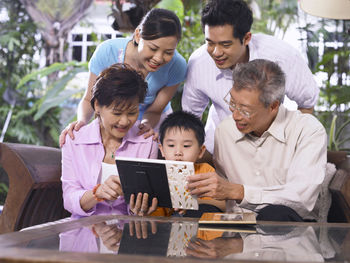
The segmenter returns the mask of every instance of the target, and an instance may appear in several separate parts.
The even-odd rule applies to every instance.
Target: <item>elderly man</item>
[[[210,173],[194,175],[189,178],[188,187],[192,193],[201,197],[206,196],[221,200],[227,200],[227,210],[231,209],[236,205],[257,212],[259,220],[294,221],[301,221],[307,219],[313,219],[312,211],[315,205],[325,175],[326,155],[326,133],[324,128],[318,120],[310,114],[303,114],[299,111],[289,111],[281,104],[285,91],[285,77],[283,72],[277,64],[268,60],[258,59],[246,63],[238,64],[233,72],[234,86],[224,98],[232,114],[219,125],[215,133],[214,160],[216,167],[216,173]]]

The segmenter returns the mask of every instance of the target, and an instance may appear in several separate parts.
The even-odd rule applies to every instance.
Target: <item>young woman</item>
[[[92,90],[91,106],[97,118],[89,124],[74,132],[75,141],[68,136],[66,142],[62,148],[62,180],[64,208],[72,213],[72,217],[88,216],[94,214],[128,214],[130,210],[125,202],[115,162],[115,155],[120,156],[142,158],[157,158],[158,149],[157,143],[150,138],[145,138],[137,134],[139,130],[138,126],[139,104],[143,102],[147,89],[147,85],[142,76],[129,66],[122,64],[115,64],[100,73]],[[152,205],[139,214],[142,204],[147,204],[148,195],[140,196],[132,206],[132,213],[141,215],[153,213],[157,206],[157,201],[154,197]]]
[[[62,131],[60,138],[60,146],[64,144],[67,133],[74,139],[73,130],[78,130],[89,122],[93,113],[90,103],[91,95],[91,90],[98,74],[107,67],[115,63],[127,63],[142,74],[148,84],[148,91],[145,98],[144,103],[140,104],[140,111],[139,118],[141,122],[139,134],[142,134],[156,127],[161,117],[165,118],[167,114],[171,111],[170,101],[180,83],[184,80],[187,67],[186,61],[176,50],[177,45],[181,38],[181,25],[179,19],[173,12],[163,9],[151,9],[145,16],[135,31],[132,38],[119,38],[107,40],[98,46],[91,59],[89,65],[90,74],[88,87],[78,107],[77,117],[77,121],[70,124],[67,128]]]

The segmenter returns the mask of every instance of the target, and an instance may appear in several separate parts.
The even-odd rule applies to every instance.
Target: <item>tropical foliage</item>
[[[38,101],[37,95],[39,82],[33,82],[22,89],[16,89],[17,84],[23,76],[24,76],[39,66],[34,62],[33,57],[36,52],[40,52],[43,43],[37,35],[36,26],[28,15],[22,4],[17,0],[4,0],[0,2],[0,9],[5,10],[8,17],[0,22],[0,66],[0,120],[2,131],[4,131],[6,117],[12,117],[5,138],[6,141],[36,144],[56,145],[55,141],[57,137],[58,120],[57,109],[50,111],[46,118],[38,122],[34,121],[33,117],[38,108],[32,106]]]
[[[349,136],[350,128],[349,122],[350,122],[349,114],[350,110],[350,65],[349,61],[350,55],[350,51],[349,47],[350,41],[350,36],[346,29],[350,27],[350,21],[338,20],[320,19],[320,23],[308,23],[304,29],[307,33],[307,44],[309,61],[311,61],[314,69],[314,73],[323,79],[318,106],[319,110],[316,114],[319,119],[329,131],[329,149],[334,150],[345,150],[350,152],[350,140]],[[320,57],[319,49],[323,50]]]

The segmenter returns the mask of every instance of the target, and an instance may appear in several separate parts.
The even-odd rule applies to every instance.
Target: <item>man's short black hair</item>
[[[193,114],[185,111],[175,111],[167,116],[167,118],[161,123],[159,131],[160,137],[160,143],[163,144],[163,141],[166,133],[169,129],[173,128],[177,128],[187,130],[193,130],[197,140],[200,147],[204,144],[205,134],[204,125],[200,119]]]
[[[203,29],[204,30],[205,25],[212,26],[223,26],[227,24],[233,26],[233,34],[234,38],[239,38],[242,44],[243,43],[243,39],[247,32],[250,32],[253,21],[252,11],[248,6],[246,2],[242,0],[210,0],[207,5],[203,8],[201,21]]]

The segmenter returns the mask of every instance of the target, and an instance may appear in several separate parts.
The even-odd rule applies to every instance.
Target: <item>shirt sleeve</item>
[[[182,82],[185,78],[187,69],[187,65],[186,60],[182,57],[183,56],[176,51],[175,52],[173,59],[174,61],[169,71],[169,78],[167,84],[167,86],[173,86]]]
[[[79,184],[79,179],[77,174],[74,169],[73,165],[75,157],[72,150],[73,148],[73,144],[71,139],[67,135],[66,142],[62,148],[62,174],[61,179],[62,183],[64,208],[71,213],[75,215],[83,216],[87,216],[91,215],[95,213],[95,207],[88,212],[86,212],[81,208],[80,204],[80,200],[86,191],[86,189],[83,189],[80,183]]]
[[[150,152],[149,159],[157,159],[158,157],[158,143],[152,139],[151,151]]]
[[[257,212],[268,204],[276,204],[288,206],[293,209],[303,218],[313,210],[317,199],[325,176],[326,164],[326,132],[321,124],[318,129],[304,129],[301,133],[300,138],[295,151],[295,155],[288,170],[279,169],[278,171],[264,170],[265,174],[274,173],[287,173],[286,181],[280,185],[266,187],[250,186],[244,185],[244,198],[240,204],[241,207],[247,208]],[[282,179],[284,176],[280,176]]]
[[[199,70],[200,65],[197,65],[196,61],[190,57],[188,64],[187,74],[186,79],[183,90],[182,99],[182,110],[190,112],[201,118],[203,113],[209,102],[209,97],[201,91],[201,87],[198,86],[199,80],[202,78],[200,72],[200,68]]]
[[[113,38],[112,40],[109,40],[105,41],[98,45],[89,62],[89,71],[93,73],[97,76],[105,69],[111,65],[118,62],[123,62],[118,58],[120,57],[116,57],[120,50],[115,42],[112,42]]]
[[[313,75],[304,59],[299,54],[295,54],[291,61],[288,61],[288,70],[285,70],[286,78],[286,94],[288,98],[296,102],[299,108],[310,108],[314,107],[317,102],[319,94],[319,89]]]

